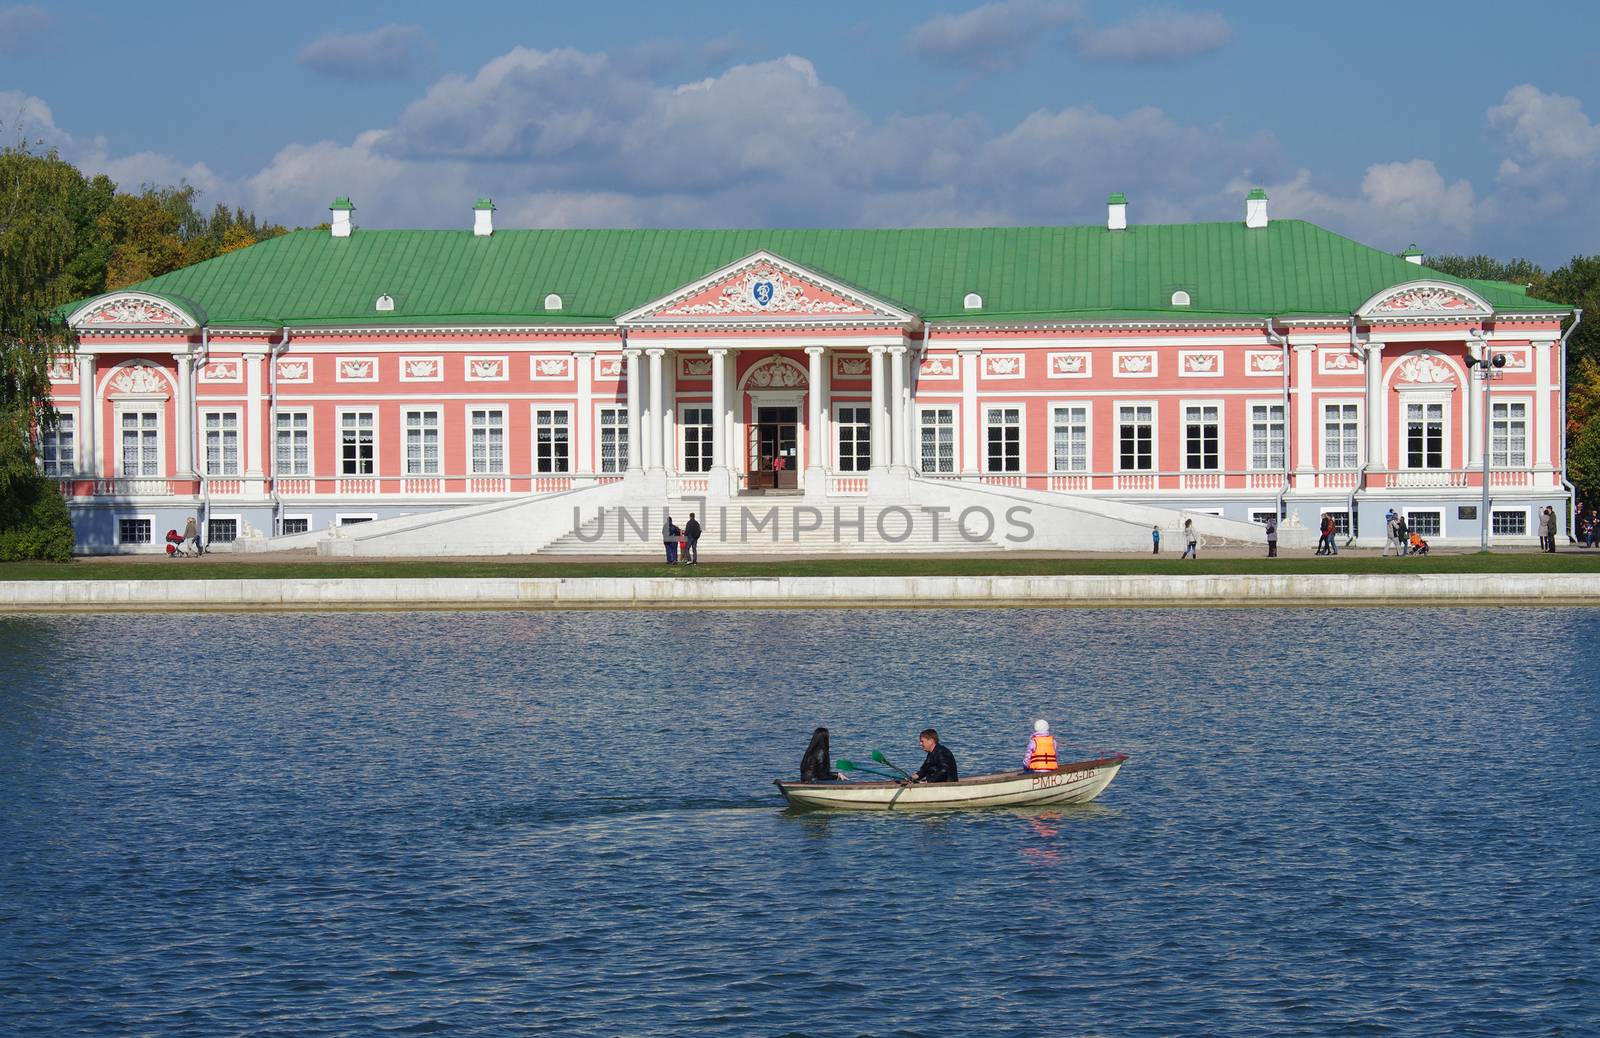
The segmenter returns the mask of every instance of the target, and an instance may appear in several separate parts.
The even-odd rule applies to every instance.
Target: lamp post
[[[1491,387],[1492,381],[1500,376],[1506,361],[1505,355],[1493,352],[1485,341],[1480,339],[1480,357],[1466,357],[1466,364],[1483,383],[1482,438],[1482,499],[1480,509],[1480,553],[1489,553],[1490,511],[1491,430],[1492,426]]]

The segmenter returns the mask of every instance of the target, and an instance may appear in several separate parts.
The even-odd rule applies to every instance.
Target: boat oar
[[[899,772],[902,777],[907,780],[913,779],[912,774],[887,759],[881,751],[873,750],[870,755],[872,760],[878,763],[883,764]]]
[[[861,766],[844,759],[837,759],[834,763],[835,767],[842,772],[859,772],[876,775],[896,781],[897,777],[889,773]]]

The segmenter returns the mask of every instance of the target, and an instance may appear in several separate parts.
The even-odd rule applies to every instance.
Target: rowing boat
[[[821,782],[774,781],[792,807],[863,810],[943,809],[1084,804],[1094,799],[1108,786],[1128,757],[1123,753],[1065,764],[1050,772],[1009,771],[941,783],[910,783],[903,781]]]

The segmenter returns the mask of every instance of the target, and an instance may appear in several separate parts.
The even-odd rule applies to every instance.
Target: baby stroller
[[[1410,535],[1409,543],[1410,545],[1410,554],[1415,555],[1427,555],[1429,552],[1429,543],[1418,533],[1414,531]]]
[[[197,557],[200,553],[200,547],[197,540],[186,539],[174,529],[169,529],[165,536],[165,544],[166,554],[170,557]]]

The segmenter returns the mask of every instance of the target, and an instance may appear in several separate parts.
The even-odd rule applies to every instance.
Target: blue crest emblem
[[[754,283],[752,289],[754,298],[758,305],[765,306],[771,302],[775,293],[775,287],[773,281],[759,281]]]

